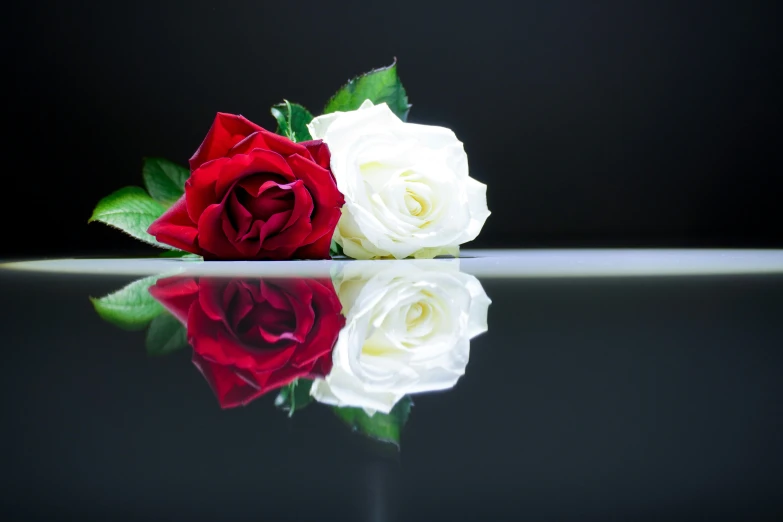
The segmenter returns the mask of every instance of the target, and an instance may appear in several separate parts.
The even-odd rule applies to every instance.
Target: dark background
[[[122,186],[141,183],[142,156],[163,156],[184,164],[201,141],[217,111],[241,113],[265,127],[275,127],[268,107],[284,98],[307,105],[316,115],[330,95],[350,77],[398,58],[399,71],[413,106],[410,121],[449,126],[465,144],[474,177],[488,184],[488,203],[493,213],[474,247],[556,246],[783,246],[779,217],[781,192],[780,141],[781,91],[780,3],[775,1],[564,1],[335,3],[331,2],[25,2],[5,9],[2,22],[6,119],[2,257],[79,254],[153,252],[121,233],[87,221],[97,200]]]

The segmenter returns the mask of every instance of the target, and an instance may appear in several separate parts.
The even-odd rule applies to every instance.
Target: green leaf
[[[312,138],[307,126],[313,119],[313,115],[303,106],[285,100],[284,103],[274,105],[271,109],[272,114],[278,122],[276,133],[287,137],[295,142],[301,142],[311,140]]]
[[[334,239],[331,240],[330,249],[330,256],[333,257],[340,256],[344,256],[344,251],[342,246],[337,243]]]
[[[363,102],[368,99],[375,104],[386,103],[392,111],[402,120],[406,120],[410,108],[406,92],[397,76],[396,61],[389,66],[373,70],[351,80],[338,91],[327,104],[324,110],[325,115],[336,111],[349,111],[358,109]]]
[[[289,411],[289,417],[293,416],[294,412],[302,409],[311,403],[313,399],[310,393],[312,387],[313,381],[309,379],[300,378],[281,388],[278,395],[275,400],[275,406],[285,411]]]
[[[135,238],[161,248],[174,249],[158,242],[147,231],[149,225],[165,212],[165,207],[153,199],[141,188],[132,186],[123,188],[100,200],[96,206],[91,217],[88,222],[98,221],[119,229]]]
[[[158,254],[158,257],[167,258],[179,258],[183,260],[203,260],[202,256],[184,251],[178,250],[171,250],[169,251],[165,251]]]
[[[149,355],[157,356],[169,354],[187,346],[188,346],[187,333],[185,326],[181,324],[179,320],[169,313],[165,311],[152,320],[148,329],[146,339],[146,350]]]
[[[362,408],[334,408],[335,414],[351,427],[353,431],[357,431],[370,438],[400,446],[400,435],[403,428],[408,419],[413,402],[410,397],[406,396],[397,403],[388,414],[377,412],[370,417]]]
[[[184,186],[186,181],[190,175],[189,169],[181,166],[162,158],[145,158],[142,173],[145,186],[151,197],[168,208],[184,194]]]
[[[124,329],[131,330],[138,330],[143,328],[151,321],[164,312],[164,308],[148,293],[148,288],[157,281],[158,276],[152,276],[132,282],[114,293],[98,299],[90,297],[90,299],[96,311],[102,319]]]

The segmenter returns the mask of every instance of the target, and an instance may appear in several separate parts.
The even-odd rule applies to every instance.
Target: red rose
[[[223,408],[243,405],[270,391],[281,387],[300,377],[323,377],[331,371],[333,347],[345,322],[341,313],[341,305],[330,280],[303,279],[249,280],[202,278],[198,279],[177,276],[160,280],[149,290],[151,295],[187,326],[188,341],[194,349],[193,361],[208,381]]]
[[[185,184],[185,195],[147,229],[158,241],[201,256],[206,259],[242,260],[328,259],[331,236],[340,217],[344,199],[330,170],[330,155],[327,145],[319,140],[297,143],[268,131],[241,116],[219,113],[205,139],[190,161],[191,175]]]

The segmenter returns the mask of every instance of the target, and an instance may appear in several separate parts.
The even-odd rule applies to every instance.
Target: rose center
[[[408,310],[406,316],[406,325],[410,328],[416,325],[424,312],[422,303],[414,303]]]
[[[415,196],[408,191],[405,196],[405,203],[408,210],[411,215],[417,216],[421,213],[422,209],[421,203]]]
[[[246,348],[262,350],[276,347],[275,342],[270,340],[285,333],[296,331],[297,327],[296,315],[287,310],[283,310],[273,307],[267,302],[256,303],[251,311],[239,321],[235,328],[236,335],[246,343]]]
[[[294,205],[294,195],[292,191],[283,189],[278,186],[274,186],[268,188],[259,194],[244,187],[240,187],[237,194],[240,204],[247,209],[254,218],[260,220],[267,221],[272,215],[292,209]]]

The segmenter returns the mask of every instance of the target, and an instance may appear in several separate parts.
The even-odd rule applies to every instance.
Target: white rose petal
[[[310,393],[319,402],[342,407],[362,407],[369,415],[377,411],[388,413],[398,401],[408,394],[447,389],[453,387],[464,373],[469,359],[470,339],[487,330],[487,314],[490,301],[478,280],[473,276],[459,272],[459,263],[456,259],[400,262],[393,261],[353,262],[344,264],[340,274],[334,278],[334,286],[340,298],[347,323],[341,331],[333,352],[333,368],[325,378],[315,380]]]
[[[355,111],[333,113],[317,117],[308,126],[312,138],[326,141],[331,151],[331,166],[339,188],[346,200],[334,237],[347,256],[358,259],[391,258],[426,258],[443,254],[456,255],[461,244],[475,239],[490,213],[486,201],[486,186],[469,176],[467,157],[463,145],[450,129],[402,122],[385,104],[374,105],[368,99]]]

